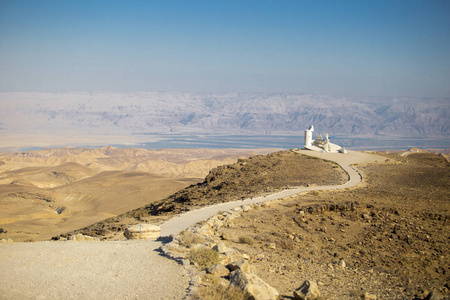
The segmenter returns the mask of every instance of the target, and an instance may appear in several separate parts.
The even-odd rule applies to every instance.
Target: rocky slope
[[[123,231],[126,227],[139,221],[148,221],[156,223],[182,212],[213,204],[237,200],[272,192],[291,186],[304,186],[309,184],[326,185],[340,184],[346,182],[348,178],[347,174],[334,163],[288,151],[282,151],[265,155],[254,156],[246,159],[240,159],[237,163],[219,167],[212,169],[203,182],[185,188],[164,199],[153,202],[148,205],[126,213],[116,217],[107,219],[77,231],[89,235],[109,239],[114,239],[122,236]]]
[[[448,255],[450,224],[450,191],[449,187],[450,165],[444,158],[428,153],[412,153],[407,156],[396,154],[386,155],[387,163],[359,166],[367,179],[364,185],[350,190],[314,192],[304,195],[293,196],[267,208],[254,210],[244,214],[242,218],[235,219],[232,225],[221,230],[228,246],[239,249],[252,257],[251,262],[258,270],[257,274],[281,293],[287,300],[305,279],[318,282],[323,299],[371,299],[367,295],[375,296],[379,299],[450,299],[450,259]]]

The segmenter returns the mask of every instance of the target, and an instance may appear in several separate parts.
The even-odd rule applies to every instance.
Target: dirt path
[[[0,244],[0,299],[183,299],[188,284],[188,280],[183,269],[174,262],[161,256],[154,250],[162,245],[158,242],[145,241],[101,242],[44,242]]]
[[[162,257],[155,251],[161,244],[160,242],[144,241],[123,241],[119,242],[47,242],[0,244],[0,299],[182,299],[188,286],[188,280],[184,269],[172,261]],[[166,236],[179,233],[192,225],[213,215],[222,210],[226,210],[240,205],[277,199],[303,192],[322,189],[339,189],[356,185],[361,181],[361,177],[357,171],[350,167],[350,164],[360,163],[384,159],[373,155],[352,151],[349,155],[335,154],[323,154],[323,158],[335,161],[349,174],[349,182],[339,186],[303,187],[286,190],[267,196],[215,205],[183,214],[168,221],[161,226],[161,235]],[[301,153],[320,157],[320,153],[299,151]]]

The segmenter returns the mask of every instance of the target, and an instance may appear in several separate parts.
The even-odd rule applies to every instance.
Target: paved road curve
[[[185,295],[188,282],[184,269],[172,261],[159,256],[157,250],[162,243],[150,241],[122,241],[120,242],[45,242],[0,244],[0,299],[181,299]],[[226,210],[240,205],[278,199],[305,191],[348,188],[361,182],[361,175],[349,165],[351,164],[369,162],[384,159],[378,156],[356,152],[352,152],[346,155],[340,154],[323,154],[323,158],[337,162],[349,175],[349,182],[339,186],[303,187],[286,190],[264,197],[260,197],[216,205],[183,214],[168,221],[161,226],[161,236],[167,236],[178,233],[192,225],[213,215],[222,210]],[[320,156],[320,153],[298,151],[303,154]]]

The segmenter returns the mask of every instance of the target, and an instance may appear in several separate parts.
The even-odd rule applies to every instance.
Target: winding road
[[[129,241],[89,242],[54,242],[12,243],[0,244],[0,299],[182,299],[186,294],[189,282],[185,269],[173,261],[160,256],[157,250],[162,244],[157,241]],[[349,188],[360,183],[363,177],[350,165],[356,164],[383,161],[383,157],[371,154],[351,151],[347,154],[330,154],[301,150],[297,153],[319,157],[338,163],[349,176],[349,180],[344,184],[336,186],[321,186],[292,188],[266,196],[219,204],[185,213],[170,220],[161,225],[161,236],[175,235],[196,223],[206,219],[221,211],[226,210],[242,205],[278,199],[304,192],[316,190],[325,190]]]

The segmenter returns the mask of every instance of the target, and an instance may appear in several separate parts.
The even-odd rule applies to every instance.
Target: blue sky
[[[353,96],[450,97],[450,1],[426,0],[378,0],[256,1],[157,1],[33,0],[0,0],[0,92],[20,91],[39,92],[104,91],[270,92],[327,94]]]

